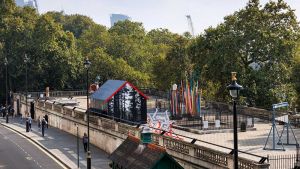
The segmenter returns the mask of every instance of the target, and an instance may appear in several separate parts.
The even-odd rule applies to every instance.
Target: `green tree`
[[[180,36],[176,37],[176,41],[171,47],[170,51],[166,54],[166,58],[161,58],[154,68],[154,78],[156,82],[156,86],[157,86],[161,89],[162,89],[166,90],[170,88],[173,83],[177,83],[186,78],[186,75],[192,73],[193,67],[190,57],[187,52],[187,47],[189,46],[189,42],[190,42],[187,38]]]
[[[110,39],[110,38],[109,34],[105,26],[95,24],[88,29],[84,31],[80,38],[78,40],[78,45],[83,55],[85,55],[87,54],[93,49],[99,48],[106,49],[109,43]]]
[[[298,109],[300,105],[300,42],[299,40],[294,60],[294,65],[292,75],[292,79],[291,77],[293,84],[294,82],[294,86],[297,96],[296,94],[296,99],[295,104]]]
[[[37,73],[36,75],[37,79],[41,79],[41,81],[36,82],[36,86],[44,87],[49,86],[55,89],[61,89],[66,87],[68,81],[76,80],[81,71],[83,59],[80,54],[77,53],[75,39],[72,33],[68,32],[64,32],[60,24],[55,23],[51,17],[45,15],[41,16],[37,22],[33,36],[35,47],[35,52],[30,54],[33,66],[32,71]]]
[[[259,0],[250,0],[245,8],[238,11],[224,18],[224,22],[216,27],[207,29],[204,34],[197,38],[196,42],[192,45],[190,49],[193,60],[197,65],[201,71],[202,77],[205,81],[210,81],[217,84],[215,86],[221,86],[215,94],[215,99],[227,100],[228,96],[225,86],[229,83],[231,71],[237,71],[239,76],[239,82],[245,86],[244,95],[249,99],[247,101],[262,107],[269,107],[272,103],[292,97],[283,97],[280,91],[289,90],[291,85],[288,84],[290,76],[291,62],[297,39],[299,36],[299,26],[293,11],[284,1],[280,0],[277,2],[270,1],[263,7],[259,4]],[[285,96],[290,92],[286,92]]]

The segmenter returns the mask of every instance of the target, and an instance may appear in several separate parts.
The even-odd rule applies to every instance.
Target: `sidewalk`
[[[9,123],[5,123],[5,119],[1,118],[0,121],[1,124],[19,132],[20,134],[24,135],[41,146],[59,159],[70,168],[77,168],[77,138],[69,133],[65,132],[53,127],[49,126],[49,128],[45,130],[45,134],[44,138],[39,130],[36,122],[33,122],[32,127],[32,131],[26,133],[25,126],[25,122],[23,119],[23,124],[19,123],[21,122],[19,117],[11,118],[10,116]],[[90,144],[90,148],[92,157],[92,168],[103,169],[110,169],[109,165],[108,154],[102,150]],[[83,148],[82,140],[80,137],[79,142],[79,150],[80,168],[86,168],[86,154]]]

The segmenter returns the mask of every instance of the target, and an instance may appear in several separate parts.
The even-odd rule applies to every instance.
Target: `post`
[[[274,151],[275,149],[275,122],[276,124],[275,119],[275,110],[273,107],[272,117],[272,121],[273,135],[273,147],[272,147]]]
[[[233,118],[234,122],[234,169],[238,169],[238,142],[237,127],[237,118],[236,105],[236,101],[237,100],[233,99],[234,113],[234,120]]]
[[[290,124],[289,126],[289,121],[285,123],[285,127],[287,128],[287,145],[289,145],[289,128]]]
[[[87,68],[86,77],[87,77],[86,82],[86,87],[87,103],[87,120],[88,132],[87,130],[88,134],[87,132],[88,136],[88,140],[87,153],[87,169],[91,169],[91,159],[90,146],[90,142],[89,127],[89,81],[88,83],[89,77],[89,68]]]
[[[8,64],[6,64],[6,91],[5,89],[6,97],[5,101],[6,99],[5,103],[6,101],[6,107],[5,105],[6,111],[5,109],[6,118],[6,122],[7,124],[9,119],[8,116],[8,112],[9,114],[8,109],[9,111],[8,106]]]
[[[6,81],[5,88],[5,94],[6,92],[5,97],[6,95],[5,102],[5,107],[7,110],[8,104],[8,94],[7,96],[8,92],[8,67],[7,69],[8,65],[9,64],[5,63],[6,71],[6,79],[5,83]]]
[[[77,130],[77,165],[79,169],[79,137],[78,124],[76,124]]]
[[[27,69],[27,58],[25,54],[25,62],[26,66],[25,64],[26,68],[26,83],[25,81],[26,85],[25,83],[26,93],[26,97],[25,95],[26,99],[26,110],[25,115],[27,115],[28,111],[28,104],[27,106],[28,102],[27,100],[28,94],[28,87],[27,80],[28,82],[27,76],[27,72],[28,74]]]

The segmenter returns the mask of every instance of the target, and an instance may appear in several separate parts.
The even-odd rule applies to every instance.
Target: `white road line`
[[[8,129],[13,132],[17,134],[25,139],[31,143],[43,152],[52,159],[63,168],[66,169],[67,169],[62,163],[55,158],[49,153],[43,149],[37,144],[31,140],[29,139],[17,132],[4,125],[1,126],[6,127],[4,128]],[[29,154],[25,151],[23,150],[25,149],[20,148],[27,154]],[[37,163],[39,167],[40,165],[41,169],[42,167],[41,165]],[[21,147],[16,144],[17,143],[12,142],[15,144],[19,147]],[[0,133],[0,134],[4,136],[1,132]],[[8,139],[10,140],[9,137]]]

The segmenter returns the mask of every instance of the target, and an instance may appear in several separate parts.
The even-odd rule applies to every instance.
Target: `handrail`
[[[187,138],[193,140],[193,142],[194,142],[198,141],[203,143],[212,145],[218,147],[230,150],[232,151],[233,149],[231,148],[220,145],[219,145],[205,141],[198,139],[187,136],[186,136],[179,134],[173,133],[179,136]],[[238,150],[238,152],[244,153],[245,154],[254,156],[260,158],[266,158],[266,157],[250,153],[243,151]],[[163,131],[160,134],[164,132],[165,133],[171,133],[171,132],[164,130],[153,127],[149,127],[152,128],[154,128],[152,129]],[[195,140],[197,141],[194,141]]]

